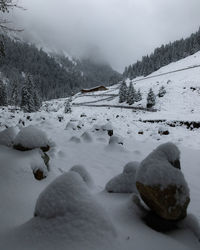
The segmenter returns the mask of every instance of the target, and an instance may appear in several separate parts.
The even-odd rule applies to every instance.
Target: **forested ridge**
[[[55,98],[65,97],[74,93],[75,93],[84,87],[92,87],[101,83],[107,85],[117,82],[121,76],[108,65],[97,64],[89,60],[70,59],[64,56],[47,53],[41,49],[36,48],[36,46],[31,44],[25,43],[21,41],[4,35],[5,56],[0,58],[0,66],[1,78],[7,79],[7,83],[8,99],[9,97],[9,93],[12,92],[13,85],[17,85],[20,91],[25,81],[25,75],[31,75],[34,82],[43,100]]]
[[[172,62],[175,62],[199,51],[200,49],[200,27],[199,30],[195,33],[194,33],[189,37],[185,39],[181,39],[171,43],[167,44],[155,49],[154,52],[149,55],[142,57],[142,60],[135,63],[125,68],[123,75],[132,79],[138,76],[146,76],[157,70],[162,67]]]

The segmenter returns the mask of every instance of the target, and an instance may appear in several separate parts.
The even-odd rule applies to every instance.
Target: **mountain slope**
[[[75,92],[79,91],[83,87],[89,87],[98,85],[97,82],[101,82],[106,85],[109,84],[113,77],[118,80],[120,76],[120,74],[114,71],[110,66],[92,63],[91,61],[72,60],[65,56],[51,53],[47,53],[41,49],[39,51],[35,46],[23,42],[18,39],[12,39],[6,36],[5,37],[5,57],[1,58],[0,65],[0,70],[10,83],[8,87],[12,89],[13,82],[17,81],[20,89],[24,81],[24,75],[31,74],[36,83],[43,100],[68,96]]]
[[[157,112],[152,114],[146,113],[143,115],[147,118],[149,117],[157,119],[193,120],[199,120],[200,104],[200,67],[197,66],[200,65],[200,52],[197,53],[184,59],[178,61],[170,64],[162,68],[148,76],[144,77],[136,78],[132,81],[136,90],[140,89],[142,94],[143,100],[130,106],[125,103],[120,104],[121,106],[136,107],[146,107],[146,100],[149,89],[152,88],[155,94],[157,95],[161,86],[164,86],[166,90],[166,93],[164,97],[160,98],[157,96],[156,100],[156,104],[154,108],[157,109]],[[115,85],[110,87],[108,91],[98,92],[89,95],[78,95],[74,102],[75,103],[87,103],[90,105],[94,104],[97,105],[119,105],[118,92],[119,94],[119,85]],[[128,86],[130,82],[128,78],[126,82]]]

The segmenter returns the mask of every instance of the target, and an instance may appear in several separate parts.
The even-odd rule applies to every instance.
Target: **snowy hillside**
[[[134,249],[149,250],[197,250],[200,246],[200,198],[199,194],[200,160],[199,156],[200,138],[199,128],[187,127],[182,121],[200,121],[199,115],[200,109],[200,94],[197,89],[200,85],[200,67],[152,78],[141,79],[135,83],[135,89],[140,88],[143,95],[143,100],[130,108],[127,104],[119,105],[118,100],[119,84],[111,86],[105,91],[83,94],[79,93],[72,97],[72,113],[64,113],[65,98],[44,102],[41,111],[34,113],[24,113],[11,107],[1,107],[0,112],[0,195],[2,200],[0,208],[0,249],[5,250],[56,250],[106,250],[130,250]],[[190,203],[188,209],[188,217],[178,224],[175,229],[164,232],[158,232],[148,225],[144,218],[148,210],[139,202],[135,185],[136,174],[141,162],[158,146],[169,141],[175,144],[180,150],[180,161],[181,169],[190,190]],[[151,86],[156,94],[163,84],[167,92],[165,96],[157,99],[156,105],[157,113],[139,109],[133,107],[145,107],[147,91]],[[163,68],[151,75],[153,75],[195,65],[200,63],[200,52],[192,56]],[[128,193],[112,193],[113,190],[122,191]],[[173,175],[173,182],[178,183]],[[28,128],[23,128],[32,125]]]

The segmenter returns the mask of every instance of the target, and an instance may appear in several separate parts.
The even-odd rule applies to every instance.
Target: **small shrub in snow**
[[[72,171],[73,171],[77,173],[81,176],[83,180],[89,187],[93,187],[94,185],[92,178],[89,173],[85,168],[84,166],[80,165],[76,165],[74,166],[69,170]]]
[[[106,185],[106,189],[108,192],[121,193],[137,193],[136,182],[135,177],[136,179],[136,172],[139,165],[139,162],[130,162],[125,165],[125,166],[122,174],[120,174],[110,180]]]
[[[69,100],[65,102],[64,107],[64,113],[71,113],[72,111],[70,101]]]
[[[31,150],[31,149],[40,148],[45,152],[49,150],[49,141],[45,132],[31,125],[31,126],[26,127],[21,129],[21,130],[17,135],[14,141],[14,148],[22,151]]]
[[[153,88],[150,88],[147,98],[147,108],[150,108],[154,106],[155,105],[156,97],[152,89]]]
[[[166,90],[164,86],[161,86],[159,90],[158,97],[162,97],[166,94]]]
[[[0,132],[0,145],[2,145],[10,147],[13,145],[14,141],[15,138],[19,131],[20,130],[16,127],[12,127],[8,128]]]

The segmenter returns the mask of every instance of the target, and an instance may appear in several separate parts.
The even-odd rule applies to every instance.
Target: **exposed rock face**
[[[44,179],[45,177],[46,179],[46,176],[43,170],[42,169],[38,169],[34,171],[33,172],[35,179],[40,180]]]
[[[147,206],[156,214],[162,218],[166,220],[177,221],[182,219],[186,217],[187,213],[187,208],[190,201],[189,190],[188,186],[182,173],[180,169],[180,153],[178,148],[174,144],[170,143],[166,143],[161,145],[157,148],[144,159],[141,163],[138,169],[136,179],[136,186],[138,190],[141,197]]]
[[[160,186],[159,185],[155,186],[150,186],[137,182],[136,185],[141,197],[148,207],[152,209],[156,214],[163,218],[167,220],[179,220],[185,218],[187,214],[187,208],[190,201],[190,200],[189,196],[185,197],[185,200],[181,201],[179,199],[182,195],[183,197],[185,191],[183,185],[182,187],[178,187],[174,185],[170,185],[164,189]]]

